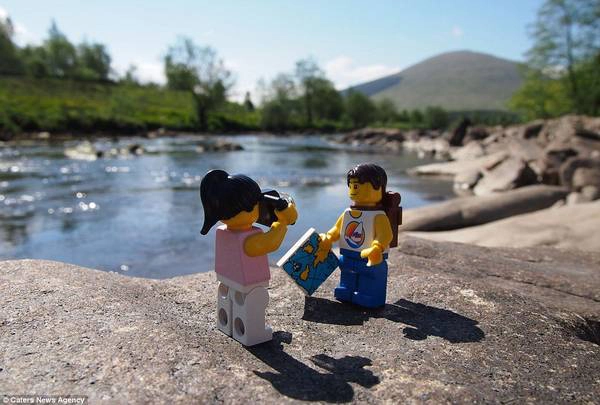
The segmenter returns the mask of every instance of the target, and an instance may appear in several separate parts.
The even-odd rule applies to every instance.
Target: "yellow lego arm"
[[[287,225],[296,221],[298,215],[294,205],[292,203],[289,207],[281,211],[276,211],[276,214],[279,220],[272,223],[270,230],[265,233],[257,233],[246,238],[244,245],[244,251],[248,256],[255,257],[265,255],[278,249],[283,241],[287,231]]]
[[[361,258],[368,258],[368,266],[380,264],[383,260],[383,252],[389,245],[393,238],[393,235],[390,222],[387,215],[381,214],[375,217],[375,238],[372,243],[370,248],[363,249],[361,252]]]
[[[333,227],[326,233],[320,235],[321,242],[318,249],[323,250],[328,252],[331,248],[332,244],[340,239],[341,228],[343,220],[344,214],[341,214]]]
[[[257,233],[246,238],[244,245],[244,250],[247,255],[253,257],[262,256],[277,250],[283,241],[284,238],[287,231],[287,225],[279,222],[274,222],[268,232],[264,233]]]

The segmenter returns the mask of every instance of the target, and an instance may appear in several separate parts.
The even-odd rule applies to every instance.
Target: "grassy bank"
[[[167,90],[159,87],[86,82],[58,79],[37,79],[22,77],[0,76],[0,132],[13,135],[23,132],[41,131],[60,132],[105,132],[132,133],[159,128],[187,131],[196,128],[196,120],[192,96],[187,92]],[[250,130],[259,129],[260,118],[256,112],[247,112],[240,104],[228,103],[209,117],[210,130],[215,131]]]

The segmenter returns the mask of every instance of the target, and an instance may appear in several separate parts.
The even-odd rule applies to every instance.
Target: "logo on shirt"
[[[365,239],[365,234],[364,227],[362,222],[352,221],[347,224],[344,233],[344,237],[347,244],[352,248],[359,248],[364,243]]]

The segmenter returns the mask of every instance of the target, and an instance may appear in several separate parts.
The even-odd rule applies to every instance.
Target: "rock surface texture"
[[[331,292],[339,275],[334,274],[313,298],[305,298],[280,269],[272,269],[271,301],[266,315],[275,332],[274,341],[247,349],[215,329],[216,282],[213,272],[167,280],[138,279],[54,262],[25,260],[0,262],[0,292],[3,306],[0,315],[0,393],[64,394],[87,395],[92,404],[106,399],[112,403],[172,402],[177,403],[276,403],[303,400],[329,402],[442,402],[517,403],[596,402],[600,396],[600,254],[549,249],[493,249],[404,237],[391,253],[387,306],[372,312],[333,301]]]
[[[528,247],[543,246],[600,252],[600,201],[595,201],[545,209],[466,228],[439,232],[415,232],[411,235],[432,240],[467,243],[490,247]]]

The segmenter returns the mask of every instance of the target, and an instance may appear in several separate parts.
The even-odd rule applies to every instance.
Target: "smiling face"
[[[259,214],[259,206],[257,203],[250,212],[246,211],[242,211],[233,217],[228,219],[220,220],[226,225],[228,229],[233,230],[246,230],[252,227],[252,224],[258,220]]]
[[[355,205],[369,206],[373,206],[380,202],[382,198],[382,192],[381,187],[376,189],[372,186],[370,182],[361,183],[355,178],[350,178],[348,188],[349,186],[348,194],[351,200],[357,204]]]

